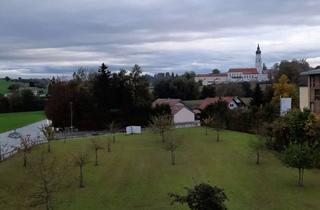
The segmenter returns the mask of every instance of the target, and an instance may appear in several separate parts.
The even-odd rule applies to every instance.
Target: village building
[[[154,107],[158,105],[168,104],[170,106],[171,112],[173,119],[174,124],[192,124],[196,122],[195,118],[195,114],[192,109],[183,103],[182,100],[178,99],[169,99],[171,98],[165,99],[159,98],[152,103],[152,107]]]
[[[197,82],[201,82],[204,86],[208,85],[212,85],[221,83],[236,82],[245,82],[256,81],[260,82],[264,81],[268,81],[270,77],[270,71],[268,70],[263,70],[262,55],[262,53],[259,44],[256,51],[255,67],[251,68],[230,68],[228,72],[219,74],[200,74],[196,75],[195,80]]]
[[[316,70],[312,70],[301,73],[302,76],[307,76],[308,78],[308,82],[307,86],[302,87],[301,86],[299,91],[300,97],[300,109],[302,110],[305,108],[309,109],[313,112],[317,114],[320,114],[320,69],[314,69]]]

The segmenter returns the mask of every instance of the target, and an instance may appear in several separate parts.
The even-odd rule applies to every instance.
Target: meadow
[[[320,209],[319,199],[320,195],[320,170],[305,171],[305,187],[297,187],[297,170],[284,167],[273,152],[264,152],[261,165],[255,165],[255,156],[249,146],[251,141],[257,141],[254,135],[230,131],[221,131],[221,142],[215,142],[215,131],[210,130],[208,137],[204,133],[204,128],[175,129],[174,134],[181,137],[181,144],[176,153],[176,166],[170,165],[170,153],[165,150],[158,135],[147,131],[140,135],[131,135],[117,134],[116,143],[112,144],[111,153],[104,150],[99,151],[99,166],[94,166],[94,154],[90,145],[92,138],[106,146],[110,136],[100,136],[89,138],[74,139],[66,142],[57,141],[52,144],[52,151],[49,155],[46,151],[46,145],[36,147],[28,156],[35,157],[44,151],[48,158],[57,157],[61,164],[69,162],[77,151],[90,151],[90,162],[84,167],[84,174],[85,188],[79,188],[78,181],[79,168],[71,164],[69,168],[70,174],[64,179],[70,183],[67,187],[61,188],[59,193],[55,195],[54,209],[67,210],[95,210],[108,209],[117,210],[136,209],[141,210],[188,209],[186,205],[175,204],[171,206],[168,193],[173,192],[181,194],[185,193],[185,187],[191,187],[198,183],[206,182],[224,189],[228,198],[227,207],[232,210],[275,209],[280,210],[289,209],[293,210],[310,209]],[[0,163],[0,186],[3,191],[0,195],[9,203],[24,203],[33,191],[33,187],[22,187],[25,180],[36,182],[40,180],[33,180],[22,166],[22,154],[18,154],[11,159]],[[19,209],[16,207],[8,207],[0,204],[0,209]]]
[[[36,111],[34,112],[25,112],[5,113],[1,113],[0,116],[0,133],[3,132],[21,127],[38,121],[42,120],[46,118],[44,112],[42,111]]]

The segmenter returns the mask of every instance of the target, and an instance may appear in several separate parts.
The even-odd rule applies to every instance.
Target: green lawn
[[[13,129],[21,127],[29,124],[35,122],[45,119],[45,116],[43,111],[38,111],[34,112],[26,112],[8,113],[4,113],[0,114],[0,133],[3,132]]]
[[[8,92],[8,87],[12,84],[14,83],[11,81],[7,81],[3,79],[0,79],[0,94],[4,94]]]
[[[141,135],[128,136],[119,135],[111,153],[107,153],[104,149],[100,154],[100,165],[96,167],[91,163],[85,167],[85,189],[79,189],[77,181],[78,169],[70,165],[71,174],[65,180],[69,180],[71,184],[68,188],[63,189],[55,203],[55,209],[66,210],[100,210],[105,209],[120,210],[135,209],[140,210],[189,209],[185,206],[177,205],[171,206],[167,193],[172,192],[183,193],[186,186],[191,186],[196,183],[205,182],[224,188],[229,200],[227,204],[229,210],[273,209],[284,210],[320,209],[319,199],[320,195],[320,170],[307,171],[305,175],[305,187],[301,188],[296,185],[297,177],[297,171],[283,166],[271,152],[264,153],[263,162],[259,167],[255,163],[255,158],[249,148],[249,142],[256,140],[253,135],[227,131],[222,132],[222,141],[217,143],[214,139],[214,131],[210,131],[210,135],[205,137],[203,128],[191,128],[174,131],[184,136],[181,147],[177,150],[177,166],[170,166],[170,154],[162,149],[161,139],[156,135],[148,132]],[[19,202],[30,193],[32,188],[24,188],[17,184],[26,179],[33,179],[27,176],[22,166],[22,158],[20,154],[13,158],[0,164],[0,186],[5,190],[6,186],[17,187],[18,191],[5,193],[5,198],[12,202]],[[63,162],[81,148],[90,148],[88,138],[66,142],[55,142],[52,146],[53,152],[47,157],[58,157]],[[46,149],[45,145],[32,152],[30,156],[34,156]],[[106,144],[108,137],[95,137]],[[93,152],[89,155],[93,161]],[[4,207],[0,209],[10,209],[10,207]]]

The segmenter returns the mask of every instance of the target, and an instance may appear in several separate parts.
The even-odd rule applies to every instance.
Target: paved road
[[[30,139],[35,140],[43,140],[43,136],[39,128],[41,128],[42,125],[47,124],[48,124],[48,120],[43,120],[17,129],[16,130],[20,135],[25,136],[30,135]],[[9,135],[10,134],[14,132],[14,130],[12,130],[2,133],[0,133],[0,138],[1,154],[3,154],[11,151],[20,146],[20,138],[10,138]]]

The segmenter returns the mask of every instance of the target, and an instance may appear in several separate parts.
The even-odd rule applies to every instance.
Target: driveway
[[[12,135],[15,131],[22,136],[25,136],[30,135],[30,139],[35,140],[42,140],[44,139],[40,129],[44,124],[48,124],[48,120],[43,120],[38,122],[30,124],[26,126],[19,128],[15,130],[11,130],[0,134],[0,140],[1,154],[3,154],[11,151],[18,147],[20,147],[20,138],[17,138],[20,135]],[[14,136],[17,136],[15,139]]]

